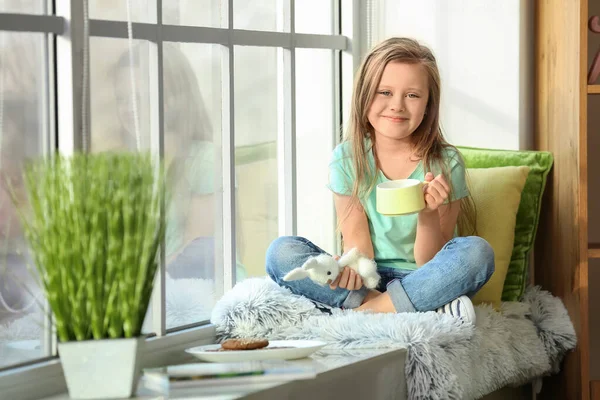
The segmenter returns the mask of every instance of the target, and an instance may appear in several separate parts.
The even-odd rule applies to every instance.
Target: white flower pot
[[[58,344],[59,353],[70,397],[74,399],[102,399],[130,397],[135,391],[141,373],[139,363],[141,353],[140,348],[144,342],[144,338],[133,338],[129,339],[113,339],[66,342]]]

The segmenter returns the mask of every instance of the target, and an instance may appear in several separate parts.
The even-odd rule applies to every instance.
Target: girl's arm
[[[445,205],[440,205],[437,209],[433,210],[426,209],[420,212],[418,216],[417,229],[414,253],[416,263],[419,267],[431,260],[453,236],[460,210],[460,205],[461,199]]]
[[[367,217],[362,205],[359,204],[354,206],[348,211],[348,207],[352,197],[342,195],[334,194],[334,199],[337,217],[341,224],[340,226],[343,239],[344,252],[355,247],[364,255],[372,259],[374,258],[374,252],[371,240]]]

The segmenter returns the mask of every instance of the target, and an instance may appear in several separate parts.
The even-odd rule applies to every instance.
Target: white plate
[[[184,350],[203,361],[210,362],[229,362],[250,361],[271,360],[275,359],[282,360],[289,360],[303,358],[308,356],[320,349],[324,347],[326,343],[321,341],[301,340],[283,340],[279,341],[275,340],[269,342],[269,346],[263,349],[239,351],[213,351],[221,348],[221,344],[216,344],[200,346]],[[277,347],[286,347],[284,348],[275,348]]]

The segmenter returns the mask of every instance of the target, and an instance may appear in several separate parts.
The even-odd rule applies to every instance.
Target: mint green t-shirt
[[[379,214],[376,210],[376,191],[372,190],[366,199],[360,199],[367,215],[371,239],[373,245],[375,260],[379,266],[411,270],[417,269],[414,254],[414,246],[416,238],[417,220],[418,214],[391,217]],[[340,195],[350,195],[355,178],[354,168],[351,159],[351,145],[350,141],[345,141],[334,149],[329,166],[329,189]],[[451,175],[452,195],[450,201],[458,200],[469,195],[465,175],[465,167],[455,150],[447,149],[444,157]],[[421,160],[408,178],[423,181],[425,173]],[[375,164],[370,141],[365,141],[369,164],[374,168]],[[382,172],[378,171],[377,184],[389,181]],[[436,175],[442,171],[431,171]]]

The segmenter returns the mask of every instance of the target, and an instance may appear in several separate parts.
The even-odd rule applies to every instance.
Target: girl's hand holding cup
[[[423,212],[431,212],[435,211],[448,200],[449,196],[450,188],[442,173],[434,177],[433,173],[429,172],[425,175],[425,184],[423,188],[426,206]]]

